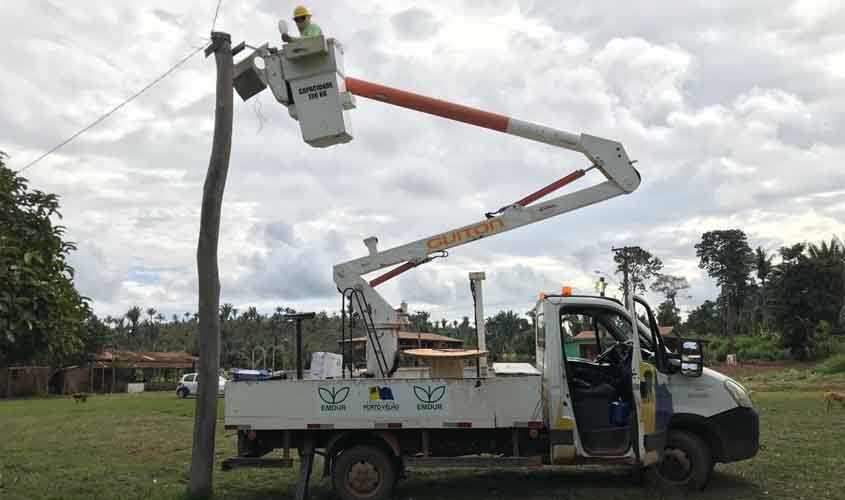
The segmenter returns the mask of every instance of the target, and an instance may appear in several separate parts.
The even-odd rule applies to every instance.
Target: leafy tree
[[[668,300],[667,300],[659,304],[657,314],[657,320],[659,325],[664,326],[675,326],[681,324],[681,318],[675,305]]]
[[[709,276],[716,280],[721,290],[720,297],[724,306],[724,311],[722,315],[724,327],[722,332],[729,335],[732,349],[738,320],[749,289],[749,277],[753,260],[753,254],[749,246],[744,232],[737,229],[711,231],[704,233],[700,242],[695,245],[696,253],[700,260],[699,267],[706,270]]]
[[[53,223],[53,219],[61,219],[57,195],[29,189],[27,180],[5,166],[5,154],[0,152],[0,365],[22,362],[44,362],[56,367],[83,354],[88,333],[87,322],[91,315],[87,300],[78,293],[73,284],[73,269],[65,260],[76,245],[64,240],[64,227]]]
[[[434,328],[430,320],[431,314],[425,311],[417,311],[409,314],[409,330],[415,332],[432,332]]]
[[[684,277],[662,274],[657,277],[654,283],[651,284],[650,289],[655,292],[663,294],[666,300],[671,304],[672,308],[676,311],[678,310],[677,301],[677,297],[679,293],[690,288],[690,286],[686,278]]]
[[[774,268],[770,284],[771,296],[775,319],[781,327],[781,343],[783,347],[789,348],[793,355],[801,360],[813,357],[819,339],[819,323],[836,324],[843,299],[843,288],[845,284],[845,260],[838,243],[829,246],[824,243],[816,245],[801,244],[780,248],[782,262]]]
[[[534,342],[532,325],[527,319],[512,311],[501,311],[491,318],[486,319],[487,343],[488,350],[493,354],[494,360],[506,354],[512,353],[517,356],[527,356],[533,353]]]
[[[627,277],[633,285],[635,293],[639,292],[644,293],[646,290],[646,285],[647,281],[657,276],[663,267],[663,261],[646,250],[638,247],[625,247],[614,252],[614,261],[617,267],[616,273],[623,275],[623,280],[620,284],[620,288],[627,299],[628,290],[627,289],[628,284],[625,280],[625,273],[626,259],[628,268]]]
[[[719,307],[715,301],[707,300],[696,308],[691,311],[681,329],[684,334],[690,334],[696,336],[704,336],[714,334],[719,332],[721,327]]]

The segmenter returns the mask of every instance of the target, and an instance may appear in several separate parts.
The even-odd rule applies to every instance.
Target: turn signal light
[[[561,294],[564,296],[571,296],[573,291],[572,287],[568,286],[564,286],[561,290]]]

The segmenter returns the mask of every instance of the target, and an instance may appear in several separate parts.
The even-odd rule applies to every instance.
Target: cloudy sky
[[[531,308],[538,292],[568,284],[590,293],[598,269],[612,274],[611,246],[640,245],[664,259],[666,272],[686,276],[693,286],[688,306],[716,296],[714,285],[698,268],[693,246],[707,229],[745,229],[752,245],[773,249],[785,244],[845,234],[845,33],[845,3],[840,1],[644,2],[583,1],[484,1],[419,2],[326,0],[309,2],[317,23],[345,45],[347,74],[575,132],[585,132],[622,141],[644,179],[636,193],[452,251],[452,255],[383,285],[386,298],[451,319],[470,312],[467,272],[486,270],[487,311]],[[361,99],[352,114],[354,142],[321,150],[303,144],[298,127],[268,92],[244,104],[236,97],[233,153],[225,198],[220,257],[223,301],[268,312],[276,305],[335,311],[340,302],[331,279],[332,265],[366,254],[362,239],[375,234],[383,249],[468,223],[587,163],[577,154]],[[35,188],[61,194],[67,234],[80,245],[73,257],[79,290],[94,299],[96,313],[118,315],[136,304],[170,314],[196,310],[195,254],[202,184],[208,162],[213,121],[214,62],[197,55],[168,79],[65,148],[25,172]],[[0,145],[15,170],[125,99],[206,40],[216,1],[29,0],[0,3],[4,50],[0,58]],[[294,4],[265,0],[224,0],[216,27],[252,44],[279,43],[276,20],[289,17]],[[579,186],[601,180],[592,173]]]

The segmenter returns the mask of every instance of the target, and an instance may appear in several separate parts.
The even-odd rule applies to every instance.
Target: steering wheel
[[[620,365],[627,361],[631,354],[632,348],[632,342],[627,341],[625,342],[619,342],[611,346],[598,356],[595,361],[600,364],[605,363],[613,365]]]

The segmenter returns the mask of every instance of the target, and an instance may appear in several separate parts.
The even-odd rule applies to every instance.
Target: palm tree
[[[820,244],[810,243],[807,247],[807,252],[810,258],[816,260],[836,260],[845,258],[845,250],[842,243],[835,235],[829,242],[823,240]]]
[[[772,271],[772,262],[773,256],[768,254],[766,250],[759,246],[755,249],[754,260],[754,266],[757,277],[761,284],[761,287],[765,288],[767,280]]]
[[[146,313],[149,317],[149,322],[153,322],[154,319],[157,312],[155,308],[149,307],[151,308],[146,309]]]
[[[758,280],[760,281],[760,288],[756,308],[759,312],[763,328],[768,328],[768,304],[767,281],[771,277],[773,270],[772,257],[763,247],[758,246],[754,253],[754,266]]]
[[[132,336],[136,335],[141,314],[141,309],[137,306],[132,306],[124,315],[129,321],[131,325],[130,332]]]

